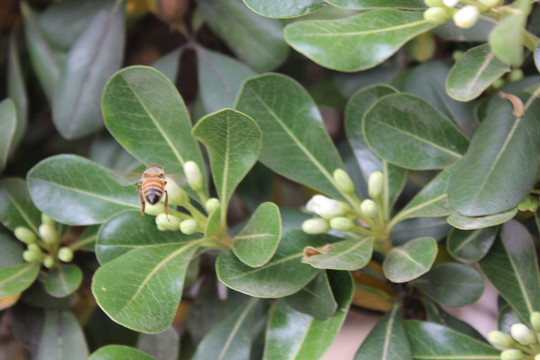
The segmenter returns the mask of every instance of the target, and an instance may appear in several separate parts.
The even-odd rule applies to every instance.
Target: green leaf
[[[4,99],[0,104],[0,172],[5,168],[12,143],[14,139],[15,132],[17,124],[16,111],[14,102],[10,99]]]
[[[370,147],[381,157],[399,166],[411,169],[421,170],[445,168],[461,158],[468,146],[468,140],[452,122],[430,104],[424,100],[413,95],[400,93],[387,95],[374,104],[365,115],[363,127],[365,137]]]
[[[540,73],[540,42],[538,42],[535,49],[534,54],[534,61],[537,69]]]
[[[225,108],[229,108],[233,107],[238,93],[244,80],[255,75],[257,73],[242,63],[229,57],[213,51],[208,50],[202,47],[197,47],[197,59],[198,63],[197,68],[200,94],[203,106],[209,112],[214,112]]]
[[[64,360],[86,360],[88,356],[88,350],[82,329],[73,313],[69,311],[47,311],[41,337],[35,358],[37,360],[47,360],[51,359]]]
[[[165,331],[159,334],[139,334],[137,345],[137,348],[147,354],[149,354],[160,360],[178,360],[180,347],[179,335],[173,327],[168,327]]]
[[[511,326],[516,323],[521,323],[519,316],[515,313],[510,305],[506,304],[500,308],[497,320],[497,326],[499,330],[510,334],[511,330]]]
[[[284,62],[288,54],[288,47],[283,38],[282,27],[280,20],[264,18],[254,13],[240,1],[232,0],[198,0],[198,7],[212,30],[222,38],[236,55],[254,69],[258,71],[267,71],[275,68]]]
[[[195,239],[195,235],[191,236],[186,235],[180,232],[162,231],[157,230],[154,217],[148,216],[139,219],[139,213],[129,211],[117,215],[110,218],[101,226],[95,248],[97,258],[100,263],[104,264],[134,249],[176,243],[180,244],[186,241]]]
[[[48,293],[56,297],[64,297],[76,291],[82,282],[83,276],[82,272],[78,266],[71,264],[64,265],[58,264],[47,273],[45,280],[45,286]]]
[[[0,230],[0,247],[2,250],[0,253],[0,269],[9,267],[14,266],[23,262],[22,254],[24,249],[21,242],[15,239],[11,236],[7,230],[5,232]]]
[[[44,160],[37,164],[28,174],[28,184],[33,201],[40,210],[46,213],[52,218],[61,223],[75,225],[85,225],[103,223],[111,216],[126,210],[140,210],[137,196],[130,187],[124,186],[117,183],[118,175],[109,170],[104,168],[93,162],[81,157],[73,155],[58,155]]]
[[[252,267],[260,267],[267,263],[273,256],[278,246],[281,235],[281,219],[279,209],[274,203],[268,202],[260,205],[240,232],[234,237],[233,250],[234,254],[244,263]]]
[[[387,360],[412,360],[411,351],[404,325],[403,317],[401,309],[401,304],[395,304],[390,311],[385,314],[377,324],[374,329],[370,331],[368,335],[356,353],[354,360],[370,360],[374,359]]]
[[[34,282],[31,286],[22,293],[21,302],[34,308],[46,310],[58,310],[69,311],[76,300],[76,296],[75,294],[61,298],[54,297],[46,291],[44,283],[40,280]]]
[[[510,5],[503,7],[501,14],[501,18],[491,33],[489,39],[489,45],[499,59],[504,63],[515,66],[521,65],[523,58],[523,50],[524,30],[529,12],[530,14],[532,3],[528,0],[518,0]]]
[[[160,72],[164,75],[169,79],[171,83],[175,84],[177,78],[180,61],[184,51],[184,47],[180,47],[164,55],[152,64],[151,66]]]
[[[390,281],[398,283],[406,282],[415,279],[429,271],[435,260],[437,253],[437,243],[435,239],[430,237],[413,239],[398,247],[394,247],[388,254],[384,260],[383,265],[383,270],[385,275]]]
[[[469,101],[476,98],[496,80],[506,73],[510,71],[510,67],[501,62],[490,49],[489,45],[485,44],[467,50],[456,62],[448,75],[446,86],[448,94],[453,98],[459,101]]]
[[[366,266],[371,258],[373,249],[373,238],[368,237],[361,240],[353,239],[345,240],[333,243],[331,249],[327,252],[317,255],[313,255],[301,260],[303,263],[307,263],[316,268],[323,269],[345,270],[352,271],[360,269]]]
[[[335,70],[352,72],[367,69],[373,67],[387,59],[409,40],[422,33],[432,29],[435,25],[424,20],[422,13],[409,12],[396,10],[374,10],[349,17],[333,20],[312,20],[295,22],[286,26],[284,31],[286,40],[293,48],[320,65]]]
[[[381,160],[368,146],[364,137],[363,128],[363,116],[374,103],[386,95],[398,92],[392,87],[385,85],[374,85],[356,91],[350,98],[346,106],[345,119],[345,128],[347,133],[347,137],[362,172],[363,176],[367,183],[370,174],[376,171],[381,171],[385,177],[385,185],[388,187],[384,190],[383,197],[383,201],[389,211],[399,195],[405,183],[407,173],[404,169],[389,163],[385,160]]]
[[[440,173],[427,185],[392,219],[392,223],[396,223],[404,219],[418,217],[433,217],[450,215],[452,211],[449,207],[448,201],[448,197],[446,189],[450,179],[457,167],[457,163],[450,166]]]
[[[16,227],[21,226],[27,227],[39,236],[38,228],[41,223],[41,214],[32,201],[25,182],[23,179],[15,178],[7,178],[0,181],[0,220],[4,226],[13,231]]]
[[[99,136],[95,137],[89,149],[88,158],[107,168],[113,169],[119,171],[119,175],[125,172],[135,171],[137,167],[141,165],[138,161],[119,144],[113,137],[106,133],[104,136]],[[141,167],[140,172],[144,171]],[[125,176],[127,181],[128,176]]]
[[[287,302],[281,299],[276,302],[272,308],[266,334],[266,342],[264,352],[264,360],[319,360],[332,343],[337,335],[342,325],[353,295],[353,283],[350,273],[339,271],[328,272],[330,282],[338,305],[338,312],[330,318],[324,320],[320,320],[303,313],[296,311],[287,305]]]
[[[334,6],[345,8],[358,10],[371,9],[376,9],[393,8],[414,10],[425,9],[426,6],[422,0],[355,0],[324,0],[328,3]]]
[[[525,117],[517,117],[513,115],[513,108],[509,101],[505,101],[488,114],[477,130],[465,157],[450,182],[448,189],[448,193],[450,205],[459,213],[466,216],[475,216],[492,215],[511,210],[519,204],[535,183],[538,170],[537,152],[538,147],[540,112],[540,100],[537,99],[525,107]]]
[[[12,32],[9,42],[9,47],[7,77],[7,96],[12,99],[15,105],[17,117],[16,118],[17,123],[13,137],[12,143],[12,147],[17,146],[21,140],[27,128],[28,116],[28,98],[22,65],[20,60],[18,43],[20,36],[20,28],[16,27]]]
[[[16,294],[21,292],[29,287],[35,280],[39,272],[40,264],[32,263],[21,263],[13,266],[0,269],[0,298]]]
[[[318,319],[325,319],[335,315],[337,308],[337,303],[334,298],[332,291],[331,285],[328,278],[327,272],[322,272],[305,287],[298,292],[285,298],[288,305],[294,309]]]
[[[509,221],[502,226],[500,236],[493,245],[490,251],[479,263],[479,267],[503,298],[508,302],[523,321],[528,322],[532,312],[540,310],[540,291],[538,263],[536,257],[535,247],[530,235],[524,226],[516,221]]]
[[[75,243],[70,246],[74,250],[80,249],[90,251],[95,251],[95,246],[97,239],[97,234],[100,227],[99,225],[95,225],[91,226],[87,226]]]
[[[24,31],[31,62],[40,84],[45,93],[50,100],[54,98],[54,93],[57,82],[60,78],[62,63],[58,56],[53,50],[47,40],[38,23],[37,15],[26,2],[21,2],[21,10],[23,15]]]
[[[166,173],[173,174],[183,174],[183,164],[187,161],[193,161],[197,163],[200,169],[204,169],[204,163],[198,145],[191,135],[191,122],[185,105],[174,85],[162,74],[149,67],[136,66],[123,69],[111,77],[104,90],[102,106],[103,115],[107,128],[120,144],[140,161],[145,164],[158,163],[163,167]]]
[[[221,202],[221,224],[226,224],[227,208],[232,194],[240,182],[254,165],[259,155],[261,147],[261,131],[254,120],[242,113],[232,109],[225,109],[206,116],[197,122],[193,129],[193,136],[204,144],[208,152],[214,183]]]
[[[321,8],[327,4],[322,0],[275,0],[270,2],[263,0],[243,0],[246,6],[256,13],[263,16],[273,18],[287,18],[303,16]]]
[[[447,218],[448,223],[457,228],[463,230],[471,230],[485,228],[498,225],[504,223],[509,220],[513,218],[517,212],[516,208],[505,212],[497,214],[485,216],[473,217],[469,217],[454,213]]]
[[[440,325],[431,323],[410,320],[405,322],[405,327],[414,359],[436,360],[443,359],[456,359],[471,360],[475,359],[496,360],[500,359],[500,350],[494,348],[486,344],[461,333]]]
[[[96,110],[100,107],[103,89],[110,76],[119,69],[122,61],[125,29],[124,20],[124,9],[120,3],[110,1],[111,5],[100,10],[94,17],[88,26],[70,49],[59,80],[55,88],[52,104],[52,110],[53,120],[57,129],[64,138],[71,139],[79,138],[94,132],[102,126],[101,118]]]
[[[268,298],[278,298],[293,294],[309,283],[321,271],[299,261],[303,255],[303,249],[307,246],[321,246],[336,239],[331,236],[314,236],[306,234],[301,229],[285,231],[275,254],[269,262],[262,267],[252,268],[246,265],[235,256],[232,251],[224,251],[218,258],[216,264],[216,271],[219,279],[226,285],[235,290],[255,297]],[[290,274],[295,274],[292,278]]]
[[[412,282],[413,286],[418,288],[435,301],[445,306],[452,307],[460,307],[472,304],[478,300],[482,294],[484,289],[484,282],[482,277],[477,271],[470,267],[455,263],[447,263],[434,267],[426,274]]]
[[[203,340],[198,346],[196,352],[192,358],[194,360],[217,359],[229,360],[242,359],[248,359],[250,350],[254,311],[258,303],[258,299],[253,298],[246,305],[239,307],[236,311],[223,322],[213,329]]]
[[[471,28],[465,29],[456,26],[453,21],[448,21],[444,24],[437,26],[432,32],[446,40],[449,40],[461,42],[467,41],[468,42],[487,42],[489,36],[495,25],[491,17],[480,17],[476,23]]]
[[[133,348],[127,346],[121,345],[109,345],[102,347],[93,353],[87,360],[155,360],[154,358],[148,355],[143,352]]]
[[[262,131],[262,147],[260,160],[263,164],[279,174],[299,183],[307,185],[332,197],[341,198],[341,194],[337,189],[332,174],[336,168],[343,168],[343,164],[335,147],[325,129],[316,105],[302,86],[290,78],[280,74],[265,74],[250,79],[245,82],[237,101],[236,108],[256,120]]]
[[[224,230],[225,226],[225,224],[222,225],[221,220],[221,207],[219,207],[210,214],[205,225],[204,234],[205,237],[209,238],[223,230]]]
[[[159,333],[169,326],[175,315],[182,294],[184,278],[190,261],[197,251],[199,243],[197,241],[184,244],[167,244],[141,248],[133,250],[107,263],[99,268],[94,275],[92,286],[92,291],[100,307],[115,321],[124,326],[139,332],[152,333]]]
[[[391,235],[392,243],[395,245],[401,245],[415,238],[428,236],[434,238],[438,241],[446,237],[451,228],[451,227],[447,222],[445,218],[437,217],[423,217],[419,218],[413,218],[402,221],[392,228]]]
[[[478,229],[473,231],[469,231],[456,229],[452,229],[447,240],[447,251],[457,260],[468,263],[472,263],[480,261],[488,252],[495,240],[497,232],[497,227],[487,227],[489,228]]]

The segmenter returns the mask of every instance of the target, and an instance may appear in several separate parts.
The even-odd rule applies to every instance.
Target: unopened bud
[[[362,202],[360,207],[362,212],[366,217],[371,218],[376,218],[378,213],[377,207],[376,203],[372,200],[371,199],[367,199]]]
[[[205,208],[208,214],[212,213],[213,212],[218,208],[220,207],[220,203],[219,199],[215,198],[210,198],[206,201],[205,206]]]
[[[203,190],[203,177],[198,165],[193,160],[185,162],[183,167],[188,183],[193,190],[198,191]]]
[[[345,232],[349,231],[353,229],[355,225],[354,221],[348,218],[344,217],[335,217],[337,218],[332,218],[330,221],[330,227],[335,230],[338,231]]]
[[[165,186],[165,190],[167,191],[168,197],[168,202],[173,205],[182,205],[188,202],[189,198],[183,189],[173,180],[169,177],[167,177],[167,182]]]
[[[155,217],[156,226],[157,225],[159,230],[163,231],[164,230],[174,231],[178,231],[180,223],[180,219],[177,217],[173,215],[167,215],[163,213],[160,214]]]
[[[55,221],[48,216],[47,214],[43,213],[41,213],[41,223],[44,224],[48,224],[52,226],[56,225]]]
[[[35,242],[37,238],[34,232],[27,228],[22,226],[21,226],[14,228],[14,234],[17,239],[27,244],[30,244]]]
[[[41,224],[38,229],[40,235],[44,242],[48,244],[55,244],[57,241],[57,235],[56,230],[53,225],[47,224]]]
[[[488,335],[488,339],[491,344],[504,348],[509,348],[513,346],[514,345],[514,341],[512,337],[508,334],[500,331],[491,331]]]
[[[528,345],[536,343],[536,339],[535,335],[527,326],[523,324],[518,323],[513,325],[512,324],[510,331],[513,338],[518,342],[523,345]]]
[[[502,78],[499,78],[494,81],[491,86],[492,86],[493,89],[498,90],[496,89],[500,89],[506,84],[505,82]]]
[[[384,185],[384,178],[382,173],[378,171],[371,173],[368,180],[368,192],[370,196],[374,199],[377,199],[383,193]]]
[[[508,350],[503,350],[500,355],[500,359],[503,360],[520,360],[523,358],[523,354],[520,350],[514,349],[506,349]]]
[[[330,231],[330,226],[328,220],[320,218],[316,218],[312,219],[309,219],[303,222],[302,227],[303,231],[307,233],[308,234],[319,234],[326,233],[329,229]]]
[[[443,4],[448,7],[451,8],[455,7],[459,2],[459,0],[443,0]]]
[[[491,8],[498,5],[499,4],[499,0],[479,0],[480,3],[485,6]]]
[[[333,177],[336,183],[337,189],[346,194],[350,194],[354,193],[354,184],[351,179],[347,172],[342,169],[336,169],[333,174]]]
[[[438,25],[443,24],[449,20],[451,16],[448,9],[443,7],[431,7],[427,9],[426,9],[423,14],[424,18],[427,22],[432,23]]]
[[[54,266],[55,262],[52,256],[48,255],[43,260],[43,265],[47,268],[52,268]]]
[[[470,28],[475,25],[479,18],[480,13],[477,7],[471,5],[467,5],[456,12],[453,17],[454,22],[457,27],[464,29]]]
[[[532,326],[532,327],[536,332],[540,332],[540,312],[536,311],[535,311],[531,313],[530,318],[530,322]]]
[[[508,80],[511,82],[514,82],[520,80],[524,77],[523,71],[520,69],[513,69],[508,76]]]
[[[330,219],[336,217],[345,215],[351,208],[345,203],[332,199],[326,197],[322,195],[315,195],[310,199],[306,205],[307,210],[316,214],[326,219]]]
[[[152,204],[146,203],[145,209],[145,213],[150,215],[157,216],[165,212],[164,205],[163,203],[159,202],[155,204]]]
[[[443,0],[424,0],[425,5],[428,7],[440,7],[444,6],[444,4]]]
[[[60,260],[64,262],[70,262],[73,260],[73,256],[74,256],[73,252],[70,248],[66,247],[61,247],[58,251],[57,255]]]
[[[536,354],[538,355],[535,355],[534,360],[540,360],[540,354]]]
[[[38,254],[41,254],[41,249],[37,244],[33,243],[31,245],[30,243],[27,247],[28,250]]]
[[[179,228],[181,232],[187,235],[190,235],[196,233],[198,228],[198,225],[196,221],[192,219],[187,219],[189,220],[185,220],[180,223]]]
[[[38,262],[41,258],[41,253],[36,253],[30,250],[25,250],[22,255],[23,258],[26,262],[31,263]]]

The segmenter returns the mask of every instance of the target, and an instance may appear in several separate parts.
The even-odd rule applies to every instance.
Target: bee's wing
[[[166,177],[167,181],[173,181],[178,185],[180,186],[187,185],[187,180],[184,174],[178,173],[174,173],[172,174],[166,173]]]
[[[144,170],[144,165],[136,167],[132,170],[114,170],[116,169],[111,170],[111,175],[120,185],[124,186],[128,186],[137,183],[140,179]]]

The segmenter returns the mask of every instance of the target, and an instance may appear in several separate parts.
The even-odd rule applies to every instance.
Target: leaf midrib
[[[385,33],[391,31],[396,31],[409,28],[415,27],[418,25],[428,24],[426,20],[422,20],[409,23],[390,27],[371,30],[361,31],[344,32],[334,33],[304,33],[296,36],[299,38],[322,37],[331,37],[342,36],[346,37],[363,36],[375,34],[380,33]]]

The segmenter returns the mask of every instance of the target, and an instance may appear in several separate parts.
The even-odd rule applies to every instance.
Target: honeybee
[[[144,215],[146,201],[147,202],[153,205],[159,202],[165,194],[164,210],[168,220],[168,194],[165,188],[167,182],[165,173],[162,167],[157,164],[150,164],[144,171],[141,176],[136,191],[139,191],[139,196],[142,208],[141,209],[141,219]]]

